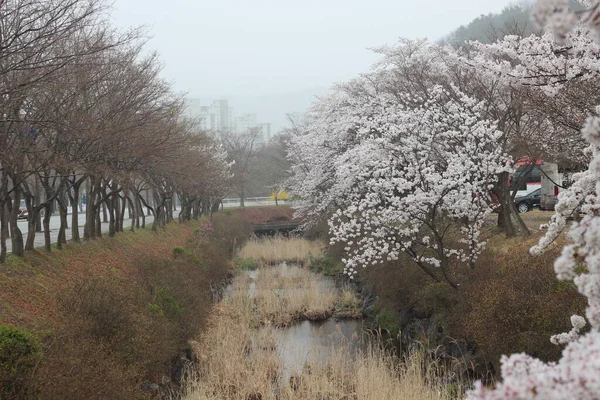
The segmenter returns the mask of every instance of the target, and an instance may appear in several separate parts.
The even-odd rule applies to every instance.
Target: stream
[[[364,347],[364,324],[362,320],[351,319],[337,320],[333,317],[323,321],[313,321],[303,320],[285,327],[276,329],[274,337],[278,355],[282,363],[283,372],[281,378],[286,381],[295,374],[301,373],[307,361],[323,363],[342,350],[354,356],[358,350]],[[243,271],[250,281],[247,294],[250,299],[257,295],[256,282],[260,273],[260,269],[252,271]],[[338,289],[333,279],[315,274],[316,278],[322,280],[327,290],[337,291]],[[281,275],[286,276],[289,271],[290,265],[283,263],[278,266],[268,268],[279,268]],[[280,289],[271,289],[277,293],[290,295],[292,290]],[[234,288],[230,283],[226,290],[227,297],[232,297]],[[294,289],[294,291],[302,291],[302,289]]]

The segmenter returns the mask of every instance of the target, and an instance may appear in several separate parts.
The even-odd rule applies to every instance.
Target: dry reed
[[[426,368],[420,353],[416,352],[412,353],[401,363],[377,345],[373,345],[353,356],[345,349],[341,349],[330,355],[325,363],[311,362],[306,364],[302,374],[294,375],[282,388],[279,399],[283,400],[304,399],[352,399],[369,400],[392,399],[417,400],[450,399],[449,394],[442,388],[430,383],[434,381],[432,373]]]
[[[336,302],[350,306],[360,304],[357,298],[348,290],[340,291],[324,278],[296,266],[289,266],[282,268],[266,268],[238,275],[233,282],[231,296],[218,304],[207,330],[194,346],[198,362],[196,376],[187,382],[185,398],[189,400],[230,399],[234,400],[341,399],[444,399],[449,398],[441,387],[434,387],[428,383],[433,381],[420,360],[416,354],[403,364],[376,345],[352,355],[348,347],[336,348],[325,363],[309,359],[301,373],[295,374],[290,378],[285,374],[276,339],[277,328],[274,323],[279,320],[289,321],[289,316],[303,312],[308,315],[310,310],[319,313],[333,308]]]
[[[257,313],[261,321],[266,321],[277,326],[284,326],[297,320],[325,320],[334,314],[336,304],[339,299],[339,293],[333,281],[297,266],[285,266],[281,268],[264,267],[259,272],[255,284],[254,300],[256,304]]]
[[[321,242],[309,241],[303,238],[275,236],[261,239],[254,238],[247,242],[237,255],[244,260],[250,258],[263,261],[267,263],[275,263],[284,261],[298,263],[303,263],[307,261],[312,257],[319,258],[323,256],[323,245]]]

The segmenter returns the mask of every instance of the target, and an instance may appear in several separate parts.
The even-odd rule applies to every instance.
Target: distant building
[[[256,146],[259,147],[264,146],[271,138],[271,123],[259,123],[257,120],[257,115],[253,113],[247,113],[235,118],[233,130],[236,133],[240,134],[246,132],[251,129],[258,128],[260,129],[260,133],[258,138],[256,142]]]
[[[232,126],[232,110],[228,105],[228,100],[216,100],[209,106],[202,105],[200,99],[186,99],[186,114],[191,117],[198,119],[199,126],[202,130],[211,131],[230,130]]]
[[[233,119],[233,109],[229,107],[228,100],[223,99],[213,101],[211,105],[203,105],[199,99],[194,98],[186,99],[186,115],[198,120],[199,128],[205,131],[211,132],[228,131],[239,134],[246,132],[251,129],[256,128],[260,128],[260,135],[255,145],[258,147],[263,146],[271,139],[271,124],[259,122],[255,113],[245,113]]]

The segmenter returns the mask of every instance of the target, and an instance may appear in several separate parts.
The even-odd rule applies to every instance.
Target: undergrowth
[[[8,262],[0,267],[0,322],[28,330],[40,338],[40,361],[28,376],[28,386],[34,389],[17,398],[144,399],[154,395],[142,389],[143,382],[161,384],[173,376],[171,361],[185,348],[189,339],[199,334],[213,305],[213,284],[225,281],[230,275],[231,244],[234,240],[243,243],[250,231],[249,224],[233,216],[215,215],[211,224],[215,228],[210,231],[195,233],[199,223],[172,223],[157,232],[141,229],[134,232],[123,232],[112,238],[102,238],[79,244],[68,244],[65,251],[49,253],[35,251],[27,253],[25,258],[9,257]]]

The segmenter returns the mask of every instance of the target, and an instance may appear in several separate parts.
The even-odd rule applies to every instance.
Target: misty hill
[[[490,43],[494,40],[502,37],[507,34],[520,34],[524,36],[540,32],[534,28],[531,19],[532,1],[523,1],[505,7],[500,13],[492,13],[478,17],[466,25],[461,26],[440,40],[440,42],[458,46],[469,40],[477,40],[483,43]],[[573,10],[583,10],[582,6],[574,0],[570,0],[570,5]]]

